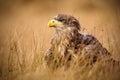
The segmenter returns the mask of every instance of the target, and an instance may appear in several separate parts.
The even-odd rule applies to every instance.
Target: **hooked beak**
[[[48,26],[49,28],[52,27],[62,27],[63,25],[63,23],[54,19],[53,19],[48,22]]]

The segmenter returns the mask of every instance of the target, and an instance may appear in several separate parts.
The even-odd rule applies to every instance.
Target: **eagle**
[[[48,27],[50,28],[54,28],[55,31],[50,43],[50,48],[46,51],[45,56],[45,60],[47,64],[47,65],[52,66],[50,65],[58,67],[59,66],[65,65],[70,66],[70,62],[73,60],[75,60],[79,58],[79,60],[84,57],[86,59],[91,57],[93,59],[91,60],[93,63],[96,62],[98,60],[100,60],[106,56],[111,56],[110,52],[105,48],[102,45],[94,36],[87,34],[82,33],[80,32],[81,28],[79,21],[73,16],[72,15],[64,14],[59,14],[52,18],[48,23]]]

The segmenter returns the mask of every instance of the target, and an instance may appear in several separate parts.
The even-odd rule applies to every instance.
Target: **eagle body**
[[[80,33],[80,26],[79,21],[72,16],[63,14],[58,14],[60,15],[56,15],[58,16],[54,18],[56,20],[51,22],[55,24],[58,26],[56,26],[52,24],[50,24],[48,25],[55,28],[55,32],[53,38],[51,40],[51,45],[49,49],[47,51],[45,55],[45,61],[46,61],[48,65],[57,65],[55,66],[63,65],[67,65],[65,64],[69,65],[69,62],[78,58],[82,58],[83,57],[88,58],[92,56],[93,60],[92,61],[94,62],[101,59],[107,55],[111,55],[110,54],[107,50],[107,49],[103,47],[101,43],[93,36],[88,34]],[[62,22],[60,23],[57,22],[57,21]],[[57,24],[55,23],[59,23]],[[57,25],[61,25],[59,26]]]

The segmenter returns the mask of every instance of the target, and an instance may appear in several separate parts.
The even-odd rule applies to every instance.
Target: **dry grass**
[[[7,62],[7,68],[4,73],[3,71],[1,74],[1,80],[119,80],[120,78],[120,65],[115,64],[111,62],[112,63],[107,62],[109,63],[104,62],[105,59],[104,58],[102,62],[98,62],[91,66],[85,66],[88,61],[89,60],[85,60],[84,63],[81,61],[77,62],[79,63],[79,67],[78,64],[74,65],[74,63],[71,63],[71,67],[69,69],[65,70],[64,67],[61,67],[54,71],[53,71],[49,68],[44,65],[43,57],[45,52],[43,48],[43,44],[41,45],[38,40],[39,40],[36,36],[35,32],[34,34],[33,32],[32,41],[32,50],[29,49],[32,54],[33,55],[28,55],[31,53],[27,53],[27,52],[24,47],[24,45],[20,43],[21,38],[16,31],[15,31],[10,39],[10,40],[9,44],[7,48],[8,48],[8,60],[6,60]],[[109,44],[109,40],[108,38],[108,42]],[[109,46],[111,46],[110,43]]]
[[[107,63],[103,60],[102,62],[98,62],[91,67],[92,66],[85,66],[85,63],[79,62],[80,66],[74,65],[75,64],[71,63],[72,66],[67,70],[64,70],[64,66],[60,68],[55,71],[50,70],[49,68],[44,65],[43,57],[45,52],[49,46],[49,41],[51,37],[52,33],[52,30],[47,28],[47,23],[50,18],[58,13],[68,13],[72,14],[79,19],[82,27],[81,32],[88,33],[94,35],[112,54],[114,59],[119,60],[120,60],[120,49],[119,44],[120,46],[119,39],[120,41],[119,34],[120,29],[119,20],[119,15],[116,20],[117,13],[118,15],[120,12],[114,12],[114,10],[108,5],[97,2],[95,5],[89,8],[89,6],[84,6],[88,4],[92,5],[92,4],[84,2],[83,0],[84,4],[76,2],[78,0],[74,1],[74,0],[70,2],[67,0],[60,3],[64,6],[57,5],[57,7],[53,9],[52,3],[51,2],[47,3],[43,1],[44,4],[40,3],[25,4],[21,6],[13,7],[11,14],[4,15],[2,19],[0,19],[0,50],[0,80],[119,80],[120,78],[120,65],[115,65],[111,62],[112,63]],[[70,6],[74,4],[76,6]],[[45,3],[45,7],[44,9],[44,5]],[[50,7],[50,9],[47,8]],[[45,11],[42,10],[45,9]]]
[[[15,30],[11,35],[13,36],[9,37],[9,41],[7,46],[7,51],[8,57],[6,61],[7,62],[6,67],[8,69],[4,69],[4,73],[2,69],[1,74],[1,80],[119,80],[120,78],[120,65],[114,65],[114,63],[108,63],[104,62],[104,58],[102,62],[98,62],[91,66],[84,66],[87,64],[84,64],[89,61],[87,60],[84,61],[85,63],[82,63],[82,61],[79,62],[80,65],[78,67],[78,64],[74,65],[74,63],[71,63],[71,67],[69,69],[65,70],[64,67],[61,67],[54,71],[53,71],[44,65],[43,57],[46,50],[45,51],[44,45],[44,41],[37,36],[37,35],[33,30],[32,34],[32,38],[31,43],[29,46],[31,45],[31,48],[27,46],[24,44],[23,43],[22,36],[23,38],[22,32],[21,34]],[[112,45],[110,45],[110,39],[107,31],[104,32],[107,34],[107,39],[105,42],[109,43],[108,44],[108,49],[111,50],[111,54],[113,49],[112,48],[111,49]],[[94,36],[97,32],[95,31],[98,29],[94,28],[92,32],[93,32]],[[102,37],[101,37],[103,42],[101,43],[104,44],[104,38]],[[85,32],[84,28],[82,31],[83,32]],[[43,41],[43,45],[41,42]],[[100,31],[103,32],[103,31],[104,30]]]

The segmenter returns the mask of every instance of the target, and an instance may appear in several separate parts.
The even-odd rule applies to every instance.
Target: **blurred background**
[[[53,31],[53,29],[51,29],[47,28],[47,24],[49,20],[59,13],[63,13],[72,15],[76,17],[80,22],[82,29],[81,27],[81,32],[91,34],[98,38],[98,39],[103,45],[105,47],[112,53],[114,59],[119,60],[120,60],[120,41],[120,34],[119,36],[120,28],[120,0],[0,0],[0,77],[7,76],[11,72],[16,71],[15,73],[17,74],[19,70],[29,71],[34,70],[36,70],[37,66],[39,66],[41,62],[36,59],[41,59],[40,57],[36,58],[39,54],[44,54],[44,53],[49,46],[50,39],[52,35]]]

